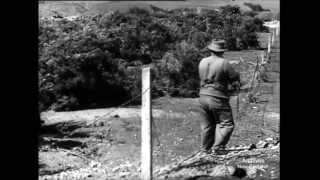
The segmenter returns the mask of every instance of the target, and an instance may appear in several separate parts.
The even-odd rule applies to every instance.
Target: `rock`
[[[102,121],[98,123],[98,126],[104,126],[104,121],[103,123]]]
[[[269,149],[278,149],[279,148],[279,144],[273,146]]]
[[[249,147],[244,144],[240,144],[242,145],[239,145],[238,149],[241,150],[247,149]]]
[[[243,168],[236,167],[234,173],[231,175],[234,177],[241,178],[241,179],[245,177],[246,175],[247,177],[247,173],[245,169]]]
[[[272,142],[273,140],[273,138],[269,137],[270,138],[266,138],[265,141],[267,141],[268,143],[268,141]]]
[[[130,175],[130,172],[120,172],[119,175],[119,177],[124,177]]]
[[[268,147],[269,143],[264,141],[259,141],[256,145],[257,148],[264,148]]]
[[[250,167],[246,168],[247,172],[246,170],[247,173],[247,176],[251,178],[254,178],[257,171],[257,168],[249,166]]]
[[[215,166],[210,174],[210,176],[231,176],[233,173],[234,175],[235,169],[233,166],[220,165],[216,165],[218,166]]]
[[[175,172],[171,174],[170,175],[170,176],[175,177],[192,176],[190,177],[194,176],[192,177],[197,176],[202,176],[208,174],[205,171],[199,170],[195,168],[187,168],[183,169],[177,172]]]
[[[98,167],[100,164],[98,162],[92,161],[91,161],[89,165],[91,167]]]
[[[113,167],[112,172],[114,172],[118,171],[122,168],[119,166],[118,166],[114,168]]]
[[[265,170],[254,166],[248,166],[250,167],[246,168],[247,172],[247,176],[250,178],[255,178],[257,175],[265,172]]]
[[[255,144],[251,144],[248,148],[248,150],[252,150],[257,148]]]

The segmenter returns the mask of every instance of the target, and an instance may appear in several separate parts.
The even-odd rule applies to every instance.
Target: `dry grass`
[[[154,164],[155,168],[169,163],[178,161],[199,149],[200,137],[199,115],[197,113],[198,104],[197,99],[187,98],[173,98],[163,97],[152,101],[153,108],[162,110],[164,115],[155,117],[153,129],[154,144],[153,148]],[[137,172],[138,163],[140,158],[140,116],[126,117],[119,114],[120,118],[102,118],[102,125],[85,127],[78,129],[77,133],[86,132],[92,132],[90,136],[80,137],[74,138],[86,144],[86,148],[82,148],[81,152],[91,156],[100,162],[111,171],[114,167],[128,162],[134,165],[129,172]],[[278,136],[279,120],[279,82],[275,83],[270,83],[262,83],[260,87],[261,95],[257,98],[270,100],[266,106],[266,102],[248,105],[241,99],[245,98],[245,94],[240,94],[240,112],[243,112],[240,121],[237,114],[236,97],[231,98],[231,106],[234,113],[235,125],[235,129],[228,146],[255,143],[261,139],[271,136]],[[84,162],[74,157],[69,157],[60,152],[50,151],[47,152],[43,151],[39,153],[42,166],[40,169],[43,174],[48,174],[50,171],[57,172],[69,167],[68,164],[75,162],[76,167],[84,166]],[[240,52],[229,52],[227,56],[234,57],[240,55],[251,61],[255,60],[255,51],[244,51]],[[252,72],[251,66],[244,66],[243,71]],[[278,161],[273,161],[269,164],[275,164],[274,167],[278,167]],[[111,130],[106,133],[103,133],[107,130]],[[67,158],[71,161],[66,162]],[[139,111],[139,107],[135,108]],[[122,113],[127,113],[123,110]],[[266,109],[265,113],[262,112]]]

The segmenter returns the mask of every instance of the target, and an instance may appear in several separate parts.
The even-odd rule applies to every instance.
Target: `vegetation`
[[[148,64],[153,65],[153,96],[157,97],[167,94],[172,96],[195,97],[199,86],[197,68],[199,60],[207,54],[205,47],[213,39],[222,38],[226,40],[228,49],[235,50],[259,48],[256,32],[264,31],[261,20],[247,13],[241,12],[239,6],[223,6],[219,11],[209,10],[200,14],[191,9],[178,9],[167,11],[154,7],[150,11],[136,7],[131,9],[126,13],[115,12],[111,14],[81,17],[71,21],[64,18],[50,19],[41,19],[39,27],[39,103],[40,111],[51,109],[56,110],[70,110],[101,107],[118,105],[140,94],[141,89],[140,74],[141,66]],[[139,98],[132,103],[139,103]]]
[[[270,11],[271,10],[265,9],[259,4],[257,4],[246,2],[243,4],[247,6],[253,11],[258,12],[266,11]]]

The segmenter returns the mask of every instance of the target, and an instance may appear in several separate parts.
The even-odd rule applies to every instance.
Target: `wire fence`
[[[250,99],[255,95],[255,93],[259,92],[259,89],[263,81],[259,78],[261,73],[261,69],[267,64],[261,60],[257,56],[257,60],[253,67],[251,66],[254,70],[251,75],[250,81],[248,83],[250,88],[243,89],[236,95],[237,101],[236,105],[237,113],[237,121],[240,121],[247,111],[250,104],[254,102]],[[177,103],[170,99],[171,98],[166,98],[166,101],[172,110],[165,112],[169,114],[167,114],[166,118],[162,118],[162,121],[167,121],[164,123],[160,123],[158,118],[151,118],[152,122],[152,138],[156,143],[152,145],[157,147],[156,150],[161,151],[159,159],[164,164],[169,160],[168,156],[167,147],[164,142],[161,142],[164,134],[170,132],[170,124],[172,120],[172,113],[180,111],[176,108]],[[150,89],[146,89],[145,91],[132,98],[118,106],[114,110],[107,113],[95,119],[92,123],[94,123],[100,120],[108,117],[119,109],[128,105],[132,102],[143,96]],[[180,90],[180,88],[168,87],[156,85],[152,85],[151,92],[155,87],[158,91],[160,89],[165,91]],[[200,151],[195,148],[195,151],[185,158],[181,159],[178,163],[183,163],[196,155]],[[198,121],[197,117],[192,114],[188,115],[187,109],[184,117],[188,117],[189,121],[193,121],[197,122]],[[263,127],[264,125],[264,119],[266,107],[269,100],[265,100],[268,102],[264,106],[261,118],[256,118],[261,120]],[[239,96],[240,94],[246,98],[245,104],[240,103]],[[189,90],[195,93],[200,92],[197,90]],[[180,127],[186,129],[188,127]],[[240,63],[246,63],[245,61]],[[165,132],[164,129],[168,129]]]
[[[241,90],[245,91],[245,97],[251,98],[247,96],[249,96],[257,92],[259,88],[261,83],[261,79],[259,79],[261,72],[262,66],[263,68],[265,64],[268,63],[268,59],[270,58],[270,53],[268,53],[268,50],[263,51],[265,52],[266,56],[265,56],[267,60],[265,62],[264,57],[259,62],[259,58],[257,55],[257,59],[253,73],[251,76],[250,86],[249,89],[243,89]],[[143,92],[128,100],[116,107],[114,110],[107,113],[95,119],[92,123],[92,124],[100,120],[109,116],[120,108],[124,107],[128,105],[139,98],[143,96],[142,95],[148,91],[150,89],[148,89]],[[154,88],[165,90],[163,91],[181,90],[181,88],[168,87],[162,86],[152,85],[152,87],[156,87]],[[245,62],[240,56],[240,63],[247,63],[252,65],[251,62]],[[198,93],[200,91],[198,90],[187,90],[190,92],[194,93]],[[247,106],[246,107],[245,105],[243,110],[246,110]],[[238,97],[239,99],[239,95],[237,95]],[[240,90],[239,94],[241,92]],[[242,113],[240,112],[239,112],[240,114]]]
[[[237,98],[236,107],[237,120],[240,121],[243,116],[243,113],[247,112],[250,103],[255,102],[251,98],[259,91],[263,81],[261,78],[262,69],[267,65],[270,57],[270,55],[267,50],[264,52],[265,56],[260,60],[258,56],[256,63],[250,65],[254,65],[254,70],[252,73],[249,84],[249,88],[243,89],[236,94]],[[152,131],[153,129],[152,138],[158,142],[154,145],[158,147],[157,150],[162,151],[160,159],[164,163],[166,163],[168,157],[166,157],[168,153],[166,147],[161,138],[165,133],[169,133],[171,131],[170,127],[173,122],[171,121],[172,117],[169,117],[175,112],[179,112],[176,106],[177,103],[167,97],[168,106],[170,106],[171,110],[166,112],[167,114],[166,118],[162,118],[162,121],[167,121],[161,124],[165,127],[159,127],[162,125],[158,122],[156,122],[156,118],[151,118],[152,122]],[[154,87],[158,89],[162,89],[166,91],[173,90],[180,90],[180,88],[169,87],[154,85],[153,87],[151,84],[151,89],[149,88],[139,94],[128,100],[118,106],[113,110],[93,120],[90,124],[93,124],[103,119],[108,118],[114,113],[121,108],[125,107],[142,96]],[[261,117],[256,119],[260,119],[260,122],[262,122],[262,129],[265,125],[265,113],[270,99],[267,99],[263,107]],[[195,151],[188,156],[183,157],[185,158],[180,159],[178,165],[192,158],[199,152],[198,148],[194,147]],[[188,117],[190,121],[198,121],[196,116],[193,114],[188,114],[186,109],[183,118]],[[240,94],[245,97],[246,100],[244,105],[240,103]],[[187,125],[182,123],[180,128],[187,129]],[[241,57],[240,59],[240,63],[246,63]],[[190,90],[191,92],[198,93],[198,90]],[[81,155],[72,153],[74,155],[83,158]],[[93,161],[93,159],[86,158]],[[71,154],[72,152],[67,151]],[[266,60],[263,59],[266,57]],[[273,90],[272,93],[273,96]],[[166,131],[163,130],[166,129]]]
[[[242,89],[242,91],[238,92],[237,97],[237,103],[236,107],[237,111],[237,118],[240,122],[243,113],[246,112],[251,102],[254,102],[253,98],[254,94],[258,92],[262,81],[263,80],[259,79],[261,72],[261,68],[265,66],[266,62],[262,59],[261,61],[257,55],[257,60],[254,69],[252,76],[251,74],[251,79],[249,83],[249,88],[245,89]],[[146,89],[146,90],[118,106],[113,110],[95,119],[91,124],[93,124],[98,121],[108,117],[119,109],[128,105],[132,102],[142,97],[142,95],[146,93],[149,89]],[[156,85],[152,85],[152,87],[166,91],[179,90],[181,90],[181,88],[168,87]],[[155,135],[158,142],[159,145],[160,143],[159,137],[160,131],[156,126],[156,123],[152,119],[152,125],[156,131]],[[240,104],[239,95],[240,93],[245,97],[246,101],[246,103],[240,109]],[[168,99],[167,101],[170,103],[172,107],[175,107],[175,103]],[[198,90],[189,90],[190,92],[197,93],[200,91]],[[270,57],[270,56],[266,50],[266,58]],[[241,63],[246,63],[241,57],[240,59]],[[264,119],[264,117],[261,118]]]

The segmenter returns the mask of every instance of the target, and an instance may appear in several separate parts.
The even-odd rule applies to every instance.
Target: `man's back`
[[[222,58],[210,56],[201,60],[201,61],[199,64],[199,76],[201,81],[201,85],[205,84],[205,82],[215,81],[218,82],[222,80],[223,74],[223,66],[226,60]]]
[[[228,61],[220,57],[215,56],[211,56],[201,60],[199,64],[199,73],[201,89],[200,90],[200,95],[208,95],[220,97],[225,98],[229,98],[229,97],[226,91],[227,91],[227,87],[233,80],[237,80],[239,78],[237,73],[236,73],[228,62]],[[213,88],[214,85],[220,87],[216,88]]]

